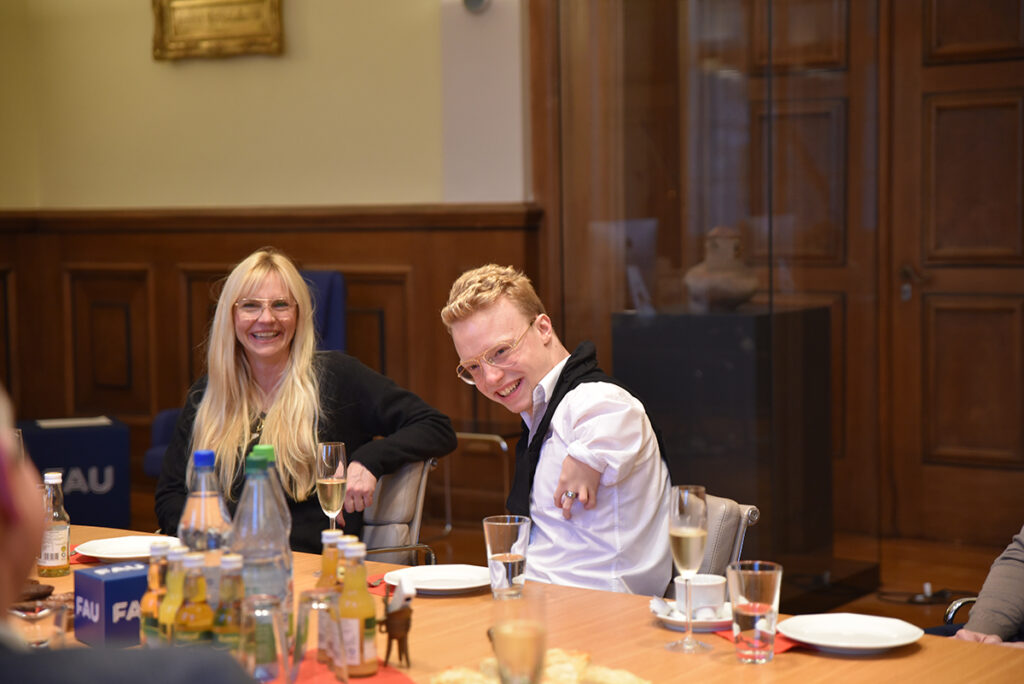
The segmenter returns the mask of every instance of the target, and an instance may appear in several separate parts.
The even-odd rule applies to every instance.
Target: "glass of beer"
[[[325,442],[317,444],[316,475],[316,489],[321,508],[330,520],[330,529],[336,529],[336,519],[343,507],[347,485],[346,470],[346,457],[345,444],[340,442]]]
[[[694,653],[711,648],[705,643],[694,639],[692,628],[691,589],[691,579],[698,571],[703,559],[707,537],[707,511],[705,487],[696,485],[673,486],[670,496],[669,524],[670,546],[676,568],[684,582],[686,629],[685,638],[666,644],[668,650],[685,653]],[[681,597],[676,596],[677,606]]]

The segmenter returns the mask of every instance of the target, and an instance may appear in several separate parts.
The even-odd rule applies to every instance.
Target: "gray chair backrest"
[[[728,563],[739,559],[747,529],[758,521],[760,513],[756,506],[739,504],[731,499],[707,494],[706,498],[708,509],[708,535],[704,558],[699,573],[725,575]]]
[[[418,544],[427,481],[431,460],[408,463],[392,474],[382,476],[377,482],[373,504],[364,511],[364,523],[363,538],[368,550],[384,547],[404,547]],[[381,553],[374,556],[373,561],[409,564],[413,558],[413,551],[404,551],[397,553]]]

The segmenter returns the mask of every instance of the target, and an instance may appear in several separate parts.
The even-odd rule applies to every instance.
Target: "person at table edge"
[[[166,452],[156,494],[155,507],[161,529],[175,535],[187,496],[186,476],[191,453],[201,448],[216,452],[216,470],[229,510],[233,515],[244,483],[244,456],[257,442],[275,446],[276,464],[292,516],[291,546],[295,551],[320,552],[320,531],[330,524],[315,495],[315,454],[317,441],[344,441],[349,461],[344,514],[338,521],[348,534],[361,534],[363,510],[372,503],[377,479],[411,461],[443,456],[456,448],[456,438],[449,419],[409,391],[340,351],[316,352],[310,292],[295,266],[286,256],[271,248],[263,248],[248,256],[231,271],[219,297],[211,329],[207,359],[208,374],[192,385]]]
[[[73,678],[107,684],[135,684],[143,680],[152,684],[180,684],[184,682],[215,681],[219,684],[251,684],[252,680],[229,653],[207,649],[197,649],[184,659],[176,649],[132,649],[98,648],[30,649],[21,637],[4,620],[0,623],[0,681],[24,684],[48,684]],[[0,606],[7,607],[18,598],[40,551],[44,524],[40,511],[39,491],[40,479],[31,459],[18,459],[11,436],[12,412],[5,390],[0,383],[0,555],[4,560],[0,565]]]
[[[1006,549],[995,559],[974,605],[970,611],[968,622],[954,636],[959,639],[978,642],[1002,644],[1018,648],[1024,648],[1024,526],[1013,538]]]
[[[460,360],[458,375],[488,398],[523,418],[523,433],[517,446],[515,473],[506,506],[512,514],[529,515],[533,520],[526,564],[526,579],[612,591],[663,595],[672,573],[668,525],[669,477],[654,429],[640,400],[597,367],[595,346],[586,340],[569,355],[528,278],[516,269],[489,264],[466,272],[455,281],[440,316],[451,335]]]

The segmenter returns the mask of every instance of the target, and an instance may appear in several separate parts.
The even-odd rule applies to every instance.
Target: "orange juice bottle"
[[[206,582],[204,573],[205,557],[203,553],[196,552],[186,554],[184,560],[184,599],[175,616],[173,635],[174,645],[212,645],[214,613],[207,600]]]
[[[158,624],[161,645],[171,645],[173,641],[174,624],[177,612],[184,599],[184,572],[183,561],[188,549],[183,546],[176,546],[168,551],[167,562],[166,591],[158,610]]]
[[[151,544],[150,551],[150,564],[148,574],[148,587],[140,602],[140,644],[144,647],[154,647],[160,645],[160,639],[158,617],[159,606],[166,592],[167,554],[170,547],[167,541],[158,541]]]
[[[326,529],[321,531],[321,539],[323,547],[320,576],[316,585],[319,588],[335,588],[337,584],[337,578],[339,559],[338,543],[344,533],[340,530],[334,530]]]
[[[213,630],[213,647],[233,652],[237,649],[240,638],[241,607],[244,596],[244,586],[242,576],[243,557],[239,554],[228,553],[221,556],[221,580],[218,605],[214,613]]]
[[[362,677],[374,675],[378,669],[376,645],[376,607],[367,587],[365,561],[366,545],[357,541],[345,547],[345,582],[339,601],[341,629],[349,676]]]

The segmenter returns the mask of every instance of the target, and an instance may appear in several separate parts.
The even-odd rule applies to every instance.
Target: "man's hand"
[[[596,494],[602,473],[570,456],[565,457],[561,471],[558,484],[554,493],[554,505],[562,509],[564,519],[571,519],[571,508],[577,499],[587,511],[597,505]],[[567,492],[573,492],[576,496],[570,496]]]
[[[967,641],[983,643],[998,644],[1004,643],[999,636],[991,634],[986,634],[965,629],[961,629],[954,634],[954,638]]]
[[[348,465],[347,478],[347,487],[344,506],[344,510],[350,513],[356,511],[360,512],[372,505],[377,479],[360,462],[353,462]]]

